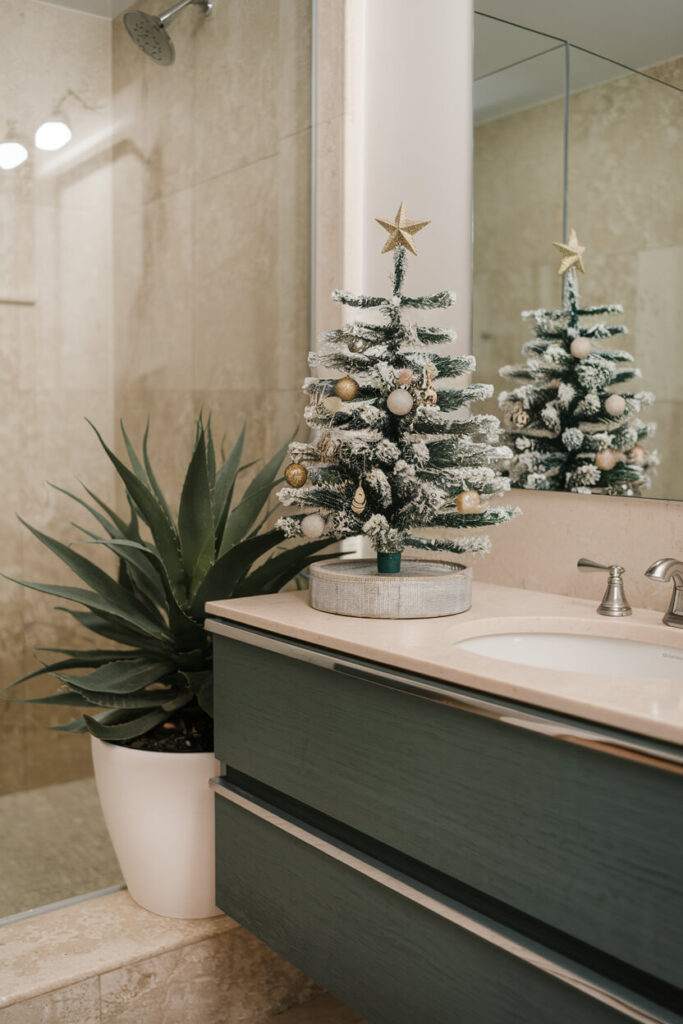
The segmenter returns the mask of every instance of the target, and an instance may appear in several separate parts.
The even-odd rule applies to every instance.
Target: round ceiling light
[[[0,142],[0,169],[5,170],[12,170],[19,166],[28,159],[28,152],[26,148],[19,142]]]
[[[47,121],[39,126],[35,133],[35,143],[37,148],[46,151],[55,151],[60,149],[68,143],[72,137],[72,133],[67,124],[61,121]]]

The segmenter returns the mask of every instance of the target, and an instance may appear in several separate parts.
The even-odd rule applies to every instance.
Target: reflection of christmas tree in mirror
[[[650,392],[613,391],[641,375],[628,351],[599,347],[610,338],[626,333],[626,327],[609,325],[596,318],[624,312],[620,305],[582,306],[579,295],[577,271],[584,272],[583,251],[573,230],[567,243],[553,243],[563,256],[558,272],[563,277],[563,309],[527,311],[521,316],[532,321],[535,337],[521,348],[527,362],[500,368],[501,376],[520,382],[513,390],[501,392],[498,402],[506,415],[507,439],[515,454],[509,468],[512,485],[531,489],[637,495],[650,486],[649,472],[658,462],[656,451],[648,451],[640,442],[654,434],[655,423],[644,423],[639,417],[640,410],[655,400]]]
[[[494,467],[513,453],[498,445],[500,425],[496,416],[468,414],[469,404],[492,395],[492,386],[479,384],[454,387],[453,380],[475,370],[475,359],[469,355],[448,356],[432,350],[456,340],[452,330],[415,324],[408,316],[411,311],[449,308],[455,296],[447,291],[416,298],[403,294],[408,252],[416,253],[412,237],[430,222],[408,220],[403,203],[393,220],[378,220],[389,236],[382,252],[394,251],[391,297],[358,296],[338,290],[333,298],[349,307],[374,313],[378,320],[365,319],[323,333],[319,351],[311,355],[310,364],[342,375],[307,378],[303,388],[311,398],[304,417],[314,433],[310,442],[290,444],[291,463],[285,474],[289,486],[280,491],[280,501],[295,510],[278,522],[288,535],[344,537],[365,534],[380,555],[401,552],[406,546],[438,552],[487,551],[489,539],[471,532],[509,520],[518,510],[486,503],[510,486]],[[456,536],[444,537],[444,528],[467,531]],[[416,534],[425,528],[436,528],[431,537]]]

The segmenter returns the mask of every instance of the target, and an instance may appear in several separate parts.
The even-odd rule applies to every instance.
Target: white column
[[[386,291],[392,256],[380,254],[386,235],[373,218],[393,216],[402,200],[411,219],[430,219],[434,222],[414,238],[419,256],[410,258],[406,290],[413,295],[446,289],[457,292],[457,306],[440,314],[429,313],[429,322],[452,326],[458,331],[460,352],[471,349],[472,161],[472,49],[473,13],[472,0],[347,0],[345,89],[347,104],[344,161],[344,288],[380,294]]]

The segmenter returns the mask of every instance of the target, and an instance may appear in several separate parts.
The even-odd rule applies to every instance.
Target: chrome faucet
[[[606,571],[608,575],[608,583],[601,602],[597,609],[598,614],[614,617],[628,616],[632,614],[632,610],[626,598],[623,583],[624,568],[616,565],[607,566],[582,557],[577,563],[577,567],[582,571]]]
[[[669,608],[662,618],[665,625],[683,628],[683,562],[671,557],[656,560],[647,570],[644,575],[648,578],[663,582],[673,581],[673,590]]]

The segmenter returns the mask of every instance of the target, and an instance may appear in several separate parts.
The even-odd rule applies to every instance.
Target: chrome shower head
[[[123,15],[124,26],[133,41],[141,50],[158,64],[166,66],[173,64],[175,57],[175,48],[165,25],[189,4],[198,4],[203,8],[206,15],[210,14],[214,4],[208,0],[178,0],[180,1],[159,16],[151,15],[141,11],[130,11]]]

